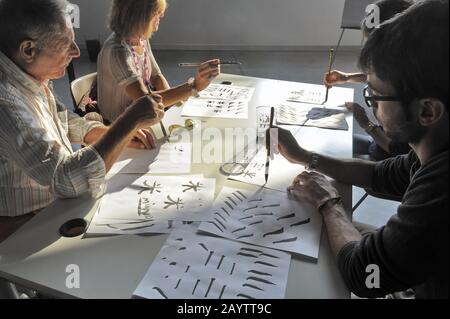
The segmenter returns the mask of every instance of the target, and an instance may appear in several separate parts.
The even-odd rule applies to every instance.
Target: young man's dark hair
[[[378,32],[374,32],[369,38],[362,51],[359,62],[361,68],[366,73],[375,72],[378,78],[392,85],[401,99],[407,115],[408,106],[413,100],[432,97],[438,99],[445,104],[448,110],[449,96],[449,4],[448,0],[426,0],[418,3],[396,18],[396,23],[383,23]]]
[[[415,3],[413,0],[380,0],[373,3],[379,8],[380,18],[380,22],[382,23],[390,19],[403,12]],[[370,28],[366,22],[368,17],[365,17],[362,22],[361,30],[367,38],[376,28],[374,27]]]

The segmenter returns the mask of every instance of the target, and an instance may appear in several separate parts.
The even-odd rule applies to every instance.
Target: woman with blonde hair
[[[184,84],[171,88],[162,73],[153,55],[149,40],[154,33],[158,30],[160,21],[163,17],[167,7],[166,0],[113,0],[110,18],[110,27],[114,33],[106,41],[98,57],[98,107],[105,120],[112,122],[135,100],[152,92],[162,96],[163,104],[167,107],[186,100],[191,96],[208,87],[212,79],[220,74],[220,61],[216,59],[208,61],[200,65],[194,78],[190,79]]]

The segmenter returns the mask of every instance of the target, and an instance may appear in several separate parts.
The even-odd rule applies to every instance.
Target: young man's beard
[[[408,122],[405,121],[398,126],[395,131],[386,131],[387,135],[393,140],[398,142],[407,143],[418,143],[424,136],[427,131],[427,129],[419,124],[418,123]]]

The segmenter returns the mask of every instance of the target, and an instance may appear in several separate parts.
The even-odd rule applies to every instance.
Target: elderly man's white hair
[[[67,10],[69,7],[69,2],[65,0],[0,0],[0,50],[5,54],[9,56],[15,52],[23,41],[28,40],[35,40],[39,49],[47,46],[54,45],[61,39],[62,33],[67,25]]]

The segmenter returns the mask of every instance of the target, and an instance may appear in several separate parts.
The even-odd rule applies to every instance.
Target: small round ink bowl
[[[60,227],[59,232],[61,236],[68,238],[72,238],[77,237],[84,234],[86,230],[88,224],[86,220],[82,219],[74,219],[67,222]]]
[[[233,85],[233,82],[229,81],[224,81],[220,83],[223,85]]]

